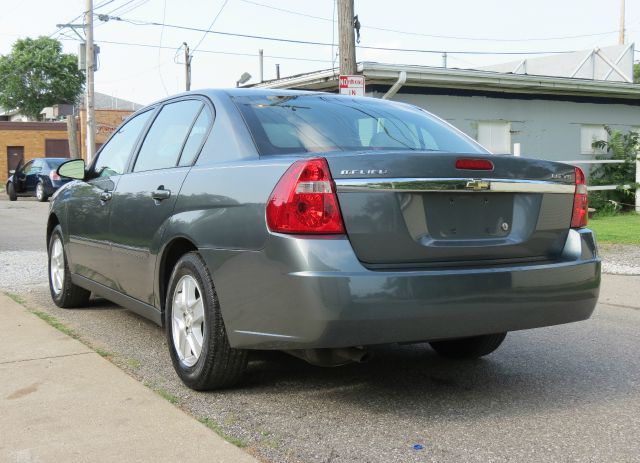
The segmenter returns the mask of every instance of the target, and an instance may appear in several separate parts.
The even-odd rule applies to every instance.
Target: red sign
[[[339,90],[340,94],[344,95],[355,96],[365,96],[365,77],[361,75],[339,75]]]

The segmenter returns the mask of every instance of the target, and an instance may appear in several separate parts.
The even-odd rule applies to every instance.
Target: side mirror
[[[85,180],[85,163],[83,159],[75,159],[65,162],[58,167],[57,172],[59,176],[64,177],[81,180]]]

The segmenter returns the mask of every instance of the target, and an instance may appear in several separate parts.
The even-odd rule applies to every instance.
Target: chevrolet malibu
[[[59,175],[76,179],[59,190],[52,199],[47,228],[50,292],[58,307],[82,307],[93,292],[164,326],[173,366],[184,383],[197,391],[233,386],[241,379],[250,349],[279,349],[323,367],[365,360],[370,345],[428,342],[438,354],[452,358],[474,358],[489,354],[501,344],[507,332],[585,320],[592,314],[599,294],[600,264],[592,231],[587,228],[586,179],[579,168],[555,162],[492,154],[443,120],[413,106],[379,100],[308,92],[238,89],[191,92],[164,100],[136,112],[111,136],[87,167],[81,159],[67,162],[58,169]]]

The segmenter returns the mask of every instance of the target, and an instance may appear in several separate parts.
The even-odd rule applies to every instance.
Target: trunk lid
[[[570,226],[575,186],[575,172],[572,166],[542,160],[496,155],[478,155],[401,151],[403,152],[353,153],[326,156],[337,190],[339,202],[347,233],[358,258],[369,267],[472,265],[558,259],[562,251]],[[466,170],[456,168],[456,159],[489,159],[494,165],[493,170]]]

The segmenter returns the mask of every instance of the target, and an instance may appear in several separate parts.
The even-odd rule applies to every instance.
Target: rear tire
[[[63,308],[72,308],[86,305],[90,297],[90,292],[72,283],[64,246],[61,226],[57,225],[54,229],[49,240],[48,253],[49,286],[52,299],[57,306]]]
[[[174,268],[168,286],[165,307],[165,328],[170,353],[174,369],[184,384],[193,389],[201,391],[225,388],[233,386],[239,382],[246,368],[247,362],[247,351],[230,347],[215,288],[207,267],[200,255],[196,252],[189,252],[179,259]]]
[[[8,196],[10,201],[15,201],[17,200],[17,196],[13,182],[9,182],[6,187],[7,194]]]
[[[447,340],[430,342],[431,347],[440,355],[447,358],[464,359],[469,359],[478,358],[489,354],[493,352],[501,345],[505,338],[507,333],[494,334],[471,337]]]
[[[44,190],[44,186],[42,182],[39,182],[36,187],[36,197],[38,201],[42,202],[46,202],[48,198]]]

